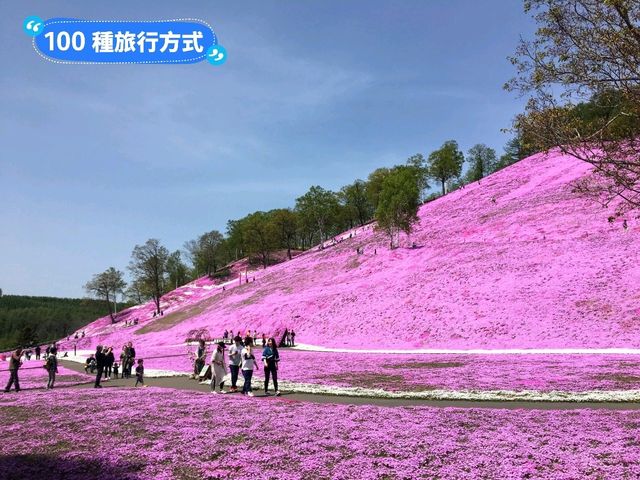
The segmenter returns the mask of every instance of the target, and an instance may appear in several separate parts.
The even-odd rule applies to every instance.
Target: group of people
[[[286,328],[283,337],[283,342],[284,346],[289,347],[294,347],[295,345],[295,331],[287,329]]]
[[[85,363],[85,373],[96,373],[95,387],[99,389],[101,380],[110,380],[112,377],[117,379],[121,369],[121,379],[130,378],[132,373],[133,367],[136,363],[136,352],[131,341],[121,348],[120,363],[116,362],[112,346],[97,346],[95,354],[90,356]],[[143,361],[139,358],[136,370],[136,376],[139,381],[136,382],[136,387],[138,383],[144,384],[143,380]],[[140,373],[139,380],[137,374]],[[142,370],[138,371],[140,367]]]
[[[229,392],[238,392],[237,382],[241,372],[243,379],[242,395],[254,396],[252,385],[253,374],[257,367],[258,363],[256,355],[254,337],[248,335],[243,338],[238,335],[233,338],[233,342],[228,351],[228,355],[225,355],[226,345],[224,341],[218,342],[210,360],[210,371],[202,375],[206,362],[206,342],[200,339],[195,361],[193,378],[211,375],[211,393],[226,393],[224,389],[225,379],[227,375],[227,366],[230,373],[231,386]],[[279,358],[277,344],[274,338],[268,338],[265,343],[260,356],[264,372],[264,394],[269,396],[269,382],[273,381],[275,395],[279,396],[277,375]]]
[[[13,386],[16,392],[20,391],[19,377],[18,372],[23,363],[22,358],[29,360],[31,355],[27,355],[28,351],[18,348],[11,355],[9,359],[9,371],[10,375],[9,380],[4,390],[5,394],[9,392]],[[45,362],[42,366],[48,373],[47,389],[53,389],[58,371],[57,344],[47,346],[44,358]],[[40,360],[41,349],[38,345],[35,349],[36,355],[36,360]]]
[[[241,338],[251,338],[254,345],[257,345],[258,335],[258,331],[254,330],[248,329],[243,337],[240,330],[238,330],[236,336],[240,336]],[[223,343],[233,343],[234,337],[233,331],[231,329],[223,331]],[[262,346],[266,346],[267,338],[265,332],[260,335]]]
[[[258,369],[261,360],[264,373],[264,394],[269,395],[269,385],[272,380],[275,395],[279,397],[278,380],[278,364],[280,360],[277,341],[272,337],[268,338],[262,333],[262,352],[258,353],[256,342],[257,338],[257,330],[248,330],[244,338],[240,336],[240,331],[234,338],[231,331],[225,330],[223,340],[215,344],[215,349],[211,356],[206,377],[211,376],[211,385],[210,389],[212,393],[226,393],[224,389],[225,378],[229,373],[231,384],[229,392],[238,392],[238,380],[241,373],[243,379],[242,394],[253,396],[252,382],[254,371]],[[85,362],[85,373],[96,373],[94,388],[102,388],[101,380],[117,379],[121,369],[121,378],[130,378],[135,364],[136,386],[144,384],[144,359],[136,359],[136,352],[131,341],[122,347],[119,365],[112,346],[97,346],[95,354],[91,355]],[[13,385],[16,391],[20,391],[18,371],[22,364],[23,357],[28,360],[25,349],[18,348],[11,355],[9,362],[10,379],[4,390],[8,393]],[[58,370],[57,344],[46,347],[43,366],[48,372],[47,390],[53,388]],[[206,342],[200,339],[194,366],[193,378],[200,378],[206,365]],[[287,346],[295,346],[295,334],[293,330],[285,329],[281,344]],[[40,359],[41,347],[37,346],[35,350],[36,359]],[[225,354],[227,340],[231,340],[231,345]]]
[[[96,346],[95,361],[96,376],[94,388],[102,388],[101,381],[104,374],[104,379],[110,379],[112,375],[118,376],[118,365],[115,361],[115,357],[113,353],[113,347]],[[122,378],[130,378],[133,365],[136,363],[135,358],[136,353],[131,341],[128,344],[124,345],[120,356],[122,369]],[[135,371],[136,377],[136,382],[135,386],[144,385],[144,363],[142,358],[138,358]]]
[[[295,332],[287,328],[284,332],[280,346],[291,347],[295,346]],[[258,331],[249,329],[245,332],[244,338],[251,338],[253,345],[257,345],[258,335]],[[225,328],[222,338],[224,343],[233,343],[234,338],[232,329],[226,330]],[[261,347],[266,347],[268,339],[266,335],[262,332],[261,337]],[[240,337],[243,338],[240,331],[238,330],[236,337]]]

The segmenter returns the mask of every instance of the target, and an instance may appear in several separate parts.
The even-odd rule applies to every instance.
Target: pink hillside
[[[409,240],[403,236],[401,249],[389,250],[387,239],[370,225],[348,232],[322,250],[317,249],[265,270],[249,272],[249,283],[239,283],[237,276],[223,289],[208,279],[200,279],[163,297],[164,316],[153,319],[151,303],[121,313],[118,324],[112,325],[107,317],[88,325],[82,349],[100,343],[119,345],[130,339],[140,347],[182,344],[192,329],[205,328],[218,337],[225,328],[244,331],[250,327],[271,336],[293,327],[300,343],[350,348],[505,348],[640,347],[640,224],[631,220],[625,230],[620,222],[608,223],[608,210],[572,192],[572,182],[590,174],[590,165],[556,153],[547,157],[537,154],[482,180],[421,207],[420,220]],[[140,318],[137,327],[124,327],[125,321]]]

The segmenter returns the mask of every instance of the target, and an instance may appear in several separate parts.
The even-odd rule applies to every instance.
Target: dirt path
[[[501,402],[489,401],[462,401],[440,400],[404,399],[393,399],[295,393],[291,392],[283,392],[280,398],[287,401],[294,401],[337,404],[372,405],[393,407],[412,406],[475,408],[521,409],[556,410],[591,409],[630,410],[640,409],[640,403],[630,402],[542,402],[508,401]],[[175,376],[177,377],[146,378],[145,383],[150,386],[202,392],[210,392],[209,385],[202,385],[197,381],[184,376]],[[129,388],[135,386],[135,377],[128,379],[113,379],[102,383],[103,388]],[[84,373],[84,369],[81,364],[64,360],[60,363],[70,370]],[[254,383],[256,398],[263,397],[265,400],[278,397],[264,397],[259,380]],[[72,388],[93,388],[93,383],[88,383],[75,386]],[[239,393],[229,395],[241,395]]]

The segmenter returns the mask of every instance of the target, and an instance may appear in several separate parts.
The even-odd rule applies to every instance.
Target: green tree
[[[217,270],[221,255],[223,251],[222,248],[224,237],[218,230],[212,230],[214,231],[207,232],[199,237],[198,242],[199,249],[197,257],[200,265],[209,276],[213,275]]]
[[[245,252],[244,238],[242,230],[241,220],[229,220],[227,223],[227,244],[226,246],[228,250],[233,252],[233,257],[236,261],[240,258],[244,256]]]
[[[392,248],[399,243],[399,234],[403,231],[410,235],[414,224],[418,221],[417,213],[420,203],[420,191],[415,176],[415,171],[408,167],[398,167],[385,178],[379,197],[378,207],[376,211],[376,219],[378,223],[378,228],[385,232],[390,238],[390,244]]]
[[[296,246],[298,227],[298,219],[296,213],[289,209],[277,209],[269,212],[270,220],[274,225],[279,245],[287,249],[287,255],[290,261],[292,258],[291,250]]]
[[[112,301],[115,302],[117,294],[123,292],[127,284],[124,278],[123,272],[116,270],[113,266],[101,273],[94,275],[92,279],[85,284],[84,288],[89,294],[97,298],[104,300],[108,308],[108,312],[113,324],[115,321]]]
[[[581,190],[609,203],[616,197],[622,200],[618,214],[640,206],[640,84],[640,3],[636,0],[525,0],[525,11],[532,14],[538,26],[534,38],[521,40],[511,61],[516,68],[516,76],[505,85],[506,89],[529,97],[524,113],[516,117],[513,127],[522,134],[525,148],[547,151],[556,147],[562,152],[592,164],[596,174],[586,178]]]
[[[167,260],[167,269],[169,284],[173,288],[177,288],[185,284],[189,281],[189,269],[186,264],[182,261],[181,252],[178,250],[170,254]]]
[[[21,329],[17,339],[17,344],[24,347],[29,347],[38,344],[38,337],[37,333],[33,327],[26,325]]]
[[[444,143],[440,149],[434,151],[429,155],[428,160],[429,176],[441,182],[442,188],[442,195],[446,194],[446,182],[452,179],[459,177],[461,173],[464,160],[464,154],[459,150],[457,142],[453,140],[449,140]]]
[[[225,240],[223,235],[218,230],[214,230],[201,235],[195,240],[186,241],[183,247],[188,258],[192,264],[196,275],[205,274],[211,277],[216,273],[220,264],[226,262],[227,258],[227,250],[224,244]]]
[[[520,135],[514,135],[506,144],[504,148],[504,152],[496,163],[491,173],[502,169],[514,164],[533,153],[533,152],[525,148]]]
[[[467,173],[466,183],[478,181],[491,173],[495,170],[497,162],[495,150],[483,144],[475,144],[468,152],[467,157],[467,161],[469,164],[469,169]]]
[[[319,186],[312,186],[306,194],[296,199],[296,205],[295,209],[302,219],[307,219],[309,224],[313,224],[321,242],[327,239],[333,225],[332,220],[335,216],[339,207],[337,196],[333,191],[326,190]]]
[[[244,241],[250,255],[258,255],[265,270],[270,262],[270,254],[278,247],[278,232],[277,227],[270,215],[265,212],[255,212],[245,217],[242,223],[242,227],[244,236]]]
[[[420,198],[422,201],[425,192],[429,187],[428,179],[429,175],[429,167],[425,158],[420,152],[409,157],[405,165],[409,167],[413,170],[420,194]]]
[[[144,282],[141,281],[141,279],[135,279],[131,281],[128,287],[124,293],[128,301],[133,303],[139,305],[143,303],[152,297],[151,293],[145,286]]]
[[[169,255],[169,251],[162,245],[158,239],[150,239],[143,245],[136,245],[133,250],[130,263],[128,267],[135,281],[139,281],[146,291],[150,292],[156,307],[156,313],[160,313],[160,299],[164,292],[165,284],[165,276],[167,272],[167,263]]]
[[[343,187],[339,193],[339,198],[345,209],[348,218],[356,221],[359,225],[363,225],[372,218],[374,211],[373,206],[369,200],[366,191],[367,184],[362,180],[358,179],[351,184]]]
[[[391,169],[384,167],[375,170],[369,174],[365,189],[366,195],[374,211],[377,209],[380,194],[384,180],[391,173]]]

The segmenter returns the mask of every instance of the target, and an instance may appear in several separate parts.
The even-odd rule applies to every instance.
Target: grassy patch
[[[374,388],[395,391],[413,391],[417,392],[424,391],[430,391],[438,388],[431,385],[419,385],[407,383],[405,379],[399,376],[364,372],[356,372],[354,373],[343,373],[326,376],[326,380],[354,387],[367,388]]]
[[[600,374],[593,377],[596,379],[602,381],[613,381],[621,383],[640,383],[640,376],[631,375],[619,373],[614,374]]]
[[[220,302],[223,296],[222,294],[218,293],[212,297],[201,301],[193,306],[156,318],[154,321],[142,327],[133,333],[137,335],[167,330],[184,321],[200,314],[210,307]]]
[[[173,468],[173,478],[180,480],[201,480],[203,477],[199,470],[197,468],[188,466],[180,466]]]
[[[356,257],[352,259],[346,264],[346,269],[349,270],[357,268],[361,265],[361,263],[357,257]]]
[[[0,411],[2,415],[3,420],[3,424],[7,425],[22,422],[27,422],[33,418],[32,412],[28,409],[24,407],[12,406],[8,406],[4,407],[0,407]]]
[[[452,368],[456,368],[464,366],[465,364],[461,362],[407,362],[409,363],[397,364],[389,364],[383,365],[384,368],[393,369],[433,369]]]

